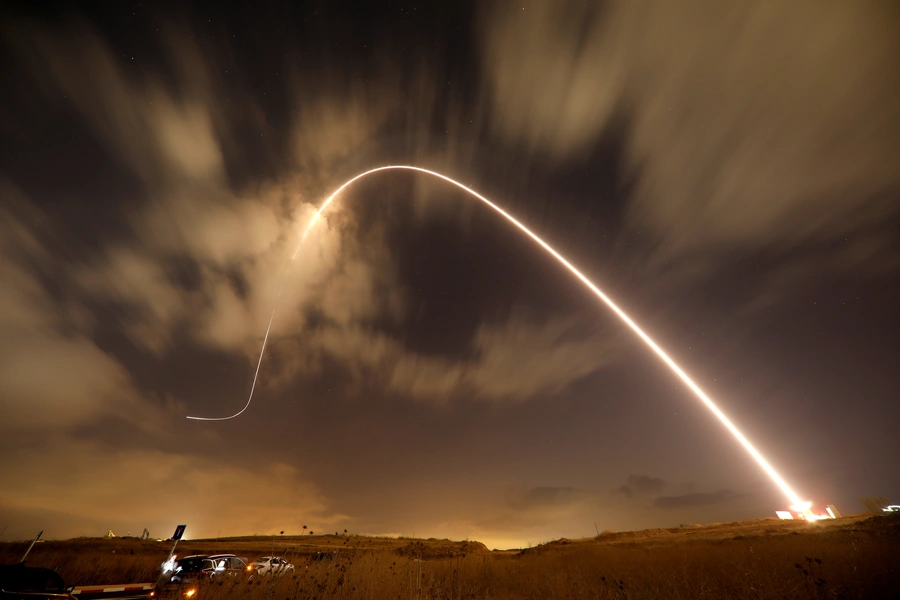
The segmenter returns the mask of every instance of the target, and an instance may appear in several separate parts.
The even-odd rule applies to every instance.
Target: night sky
[[[897,459],[900,448],[900,6],[895,2],[552,1],[544,2],[401,2],[135,3],[5,2],[0,17],[0,517],[2,540],[130,533],[166,537],[182,522],[189,538],[313,531],[478,539],[497,548],[620,530],[773,516],[790,502],[704,406],[614,314],[538,246],[473,197],[439,180],[407,172],[378,173],[352,185],[322,215],[292,263],[291,255],[316,210],[339,185],[364,169],[408,163],[445,173],[500,204],[575,264],[655,338],[718,403],[801,496],[848,513],[862,512],[861,495],[900,499]],[[246,404],[269,316],[277,309],[253,402],[239,419],[196,423],[185,416],[229,416]]]

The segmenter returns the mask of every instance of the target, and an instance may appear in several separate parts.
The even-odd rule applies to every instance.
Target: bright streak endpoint
[[[390,165],[372,169],[359,174],[347,181],[331,194],[315,214],[304,232],[291,258],[293,263],[310,231],[324,211],[343,190],[358,180],[378,172],[393,170],[413,171],[441,179],[461,189],[490,207],[523,232],[565,267],[618,316],[670,369],[714,415],[746,450],[790,501],[792,505],[811,516],[810,504],[800,498],[733,423],[672,358],[641,329],[638,325],[592,282],[566,259],[538,236],[497,205],[465,185],[447,176],[421,167],[402,165]],[[266,332],[248,400],[241,410],[230,416],[217,418],[188,416],[188,419],[199,421],[222,421],[236,418],[246,411],[252,400],[268,338],[275,314],[273,310]]]

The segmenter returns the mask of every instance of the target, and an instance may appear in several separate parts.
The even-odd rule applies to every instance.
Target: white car
[[[287,562],[283,557],[264,557],[253,563],[253,568],[260,576],[271,575],[280,575],[294,571],[294,565]]]

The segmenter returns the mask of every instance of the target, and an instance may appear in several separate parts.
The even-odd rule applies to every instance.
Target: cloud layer
[[[375,522],[397,531],[397,506],[408,497],[422,499],[421,522],[451,534],[492,538],[586,534],[593,522],[642,525],[651,519],[687,518],[750,504],[749,483],[714,479],[693,487],[638,473],[653,468],[608,446],[634,430],[651,437],[669,423],[649,420],[629,391],[656,378],[644,363],[623,365],[629,345],[594,312],[586,312],[537,260],[521,282],[498,279],[517,272],[502,263],[472,295],[442,311],[447,339],[431,347],[407,332],[421,315],[408,257],[425,253],[441,226],[473,247],[484,231],[472,206],[450,206],[451,195],[432,181],[385,178],[356,186],[318,222],[293,262],[288,259],[324,197],[358,169],[401,159],[471,179],[555,239],[587,241],[586,260],[637,273],[659,292],[647,301],[663,315],[688,278],[734,267],[729,256],[797,257],[775,273],[754,304],[768,308],[809,279],[838,271],[863,279],[896,270],[900,139],[897,8],[888,2],[693,4],[615,0],[592,6],[565,0],[521,5],[479,4],[464,77],[413,52],[374,51],[365,74],[297,50],[259,77],[234,65],[228,40],[168,22],[153,34],[152,59],[132,61],[113,40],[84,22],[58,27],[12,20],[2,30],[18,79],[0,106],[26,105],[31,122],[0,113],[0,134],[37,150],[32,168],[0,173],[0,451],[0,477],[17,485],[0,493],[0,511],[106,529],[106,520],[127,524],[135,513],[168,529],[166,486],[184,490],[174,509],[210,535],[220,524],[191,510],[224,494],[235,501],[219,515],[240,533],[286,529],[311,518],[323,524]],[[219,429],[184,430],[184,414],[215,409],[221,390],[242,402],[272,310],[277,310],[261,384],[269,409]],[[624,159],[616,206],[591,156],[610,143]],[[410,478],[373,514],[361,480],[383,478],[382,494],[404,476],[412,455],[430,474]],[[599,422],[561,467],[540,455],[557,451],[588,413]],[[112,501],[100,480],[151,490],[110,514],[98,510]],[[45,482],[58,480],[77,490],[64,511],[52,499]],[[388,443],[369,430],[372,406],[389,411]],[[355,426],[353,439],[329,439],[314,424]],[[325,492],[337,480],[358,494],[344,506]],[[505,260],[502,236],[482,246],[485,262]],[[573,195],[572,211],[609,221],[553,219]],[[485,451],[462,465],[452,460],[475,446]],[[647,396],[673,393],[665,383],[640,389]],[[426,479],[455,469],[457,480],[437,484]],[[568,182],[584,170],[589,190]],[[344,394],[327,404],[319,387]],[[446,419],[446,428],[427,429],[427,419]],[[331,464],[321,456],[321,446],[341,456]],[[448,496],[449,489],[462,489],[470,504]],[[403,239],[398,222],[422,236]],[[403,437],[403,454],[386,449]],[[560,428],[546,438],[544,421]]]
[[[514,311],[475,325],[468,357],[423,353],[405,343],[392,326],[404,320],[408,292],[400,281],[385,227],[361,224],[360,215],[337,204],[314,227],[296,261],[288,260],[325,194],[338,183],[333,170],[373,137],[391,112],[387,103],[364,112],[371,95],[341,100],[321,94],[299,103],[290,143],[294,163],[278,176],[257,178],[239,187],[230,179],[233,162],[241,163],[237,127],[260,112],[251,98],[242,99],[239,107],[219,101],[226,84],[214,72],[204,51],[182,29],[170,28],[161,39],[169,64],[159,71],[136,71],[86,25],[58,30],[22,26],[5,32],[44,95],[57,98],[82,119],[120,168],[137,182],[138,198],[117,198],[109,213],[122,224],[115,235],[86,240],[75,225],[64,222],[5,179],[0,268],[5,283],[0,294],[0,382],[5,418],[0,426],[21,440],[31,431],[54,432],[55,442],[32,446],[26,461],[2,461],[2,477],[21,483],[0,495],[0,508],[25,520],[81,523],[53,534],[82,533],[74,529],[132,523],[135,513],[159,529],[176,513],[191,521],[195,534],[207,534],[226,521],[236,534],[267,529],[272,523],[295,528],[310,518],[328,525],[349,518],[333,511],[315,485],[286,458],[260,469],[252,464],[257,450],[227,462],[216,458],[227,442],[215,432],[204,433],[205,451],[179,438],[180,422],[188,411],[183,397],[145,384],[147,364],[173,364],[187,347],[198,356],[225,356],[253,367],[271,310],[278,309],[270,347],[277,360],[267,363],[263,386],[276,393],[322,376],[326,364],[337,364],[355,386],[436,405],[462,398],[512,403],[558,392],[615,360],[615,345],[605,332],[576,315],[545,318]],[[140,489],[139,500],[109,512],[113,496],[123,489]],[[61,480],[73,490],[63,512],[47,490]],[[230,500],[211,520],[195,508],[225,496]],[[179,489],[174,505],[166,490]]]
[[[844,265],[871,268],[896,267],[893,240],[884,225],[897,220],[900,179],[894,162],[900,151],[900,78],[892,65],[900,50],[896,7],[887,2],[792,2],[694,2],[687,6],[653,0],[586,5],[579,2],[532,3],[520,9],[497,3],[483,16],[484,80],[489,90],[497,133],[532,146],[534,153],[559,161],[585,155],[614,121],[624,122],[628,161],[636,186],[628,211],[634,229],[648,229],[657,237],[661,259],[677,258],[715,246],[793,248],[804,243],[832,243],[849,238],[842,252]]]
[[[271,461],[250,469],[221,459],[218,455],[194,456],[157,450],[109,448],[97,443],[62,438],[38,453],[24,453],[17,462],[4,467],[4,477],[29,483],[23,486],[6,486],[0,494],[0,512],[24,515],[15,523],[16,534],[29,528],[44,528],[43,522],[60,512],[69,513],[69,519],[63,519],[49,535],[56,538],[83,534],[85,521],[100,531],[142,523],[160,537],[176,522],[189,524],[189,537],[214,536],[220,529],[223,535],[241,535],[271,531],[274,522],[292,531],[302,531],[302,526],[310,522],[335,527],[349,517],[329,511],[327,499],[293,465]],[[65,488],[66,502],[63,506],[58,500],[61,486]]]

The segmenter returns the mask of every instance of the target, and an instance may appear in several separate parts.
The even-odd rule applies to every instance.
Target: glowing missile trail
[[[793,505],[806,505],[800,498],[738,429],[690,377],[624,312],[594,284],[567,260],[539,237],[501,208],[486,198],[459,182],[439,173],[415,166],[391,165],[375,168],[357,175],[343,184],[326,200],[313,217],[300,240],[291,260],[295,259],[303,242],[323,212],[342,191],[357,180],[378,172],[390,170],[402,170],[420,172],[443,180],[467,192],[494,210],[527,235],[564,266],[613,311],[688,387],[738,441],[789,499]],[[194,420],[215,421],[232,419],[240,415],[249,407],[258,376],[263,355],[275,312],[274,309],[269,323],[247,404],[238,412],[228,417],[217,418],[187,417]]]

